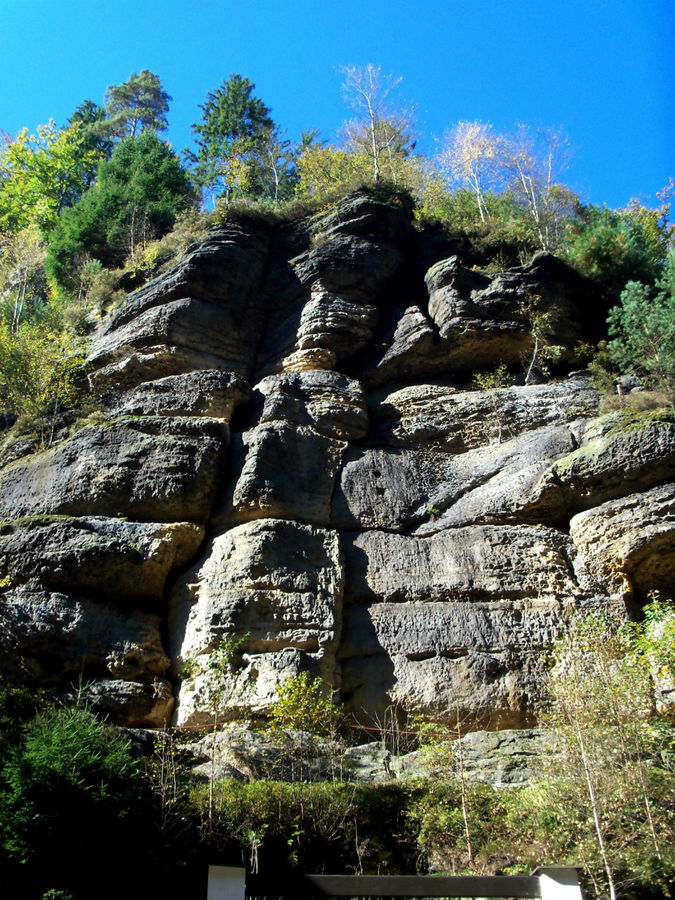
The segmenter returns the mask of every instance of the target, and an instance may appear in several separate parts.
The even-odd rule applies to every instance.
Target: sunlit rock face
[[[294,224],[230,223],[109,314],[91,340],[89,355],[91,389],[101,398],[98,411],[44,448],[26,439],[5,439],[0,467],[0,637],[3,652],[20,654],[56,691],[69,696],[80,679],[89,703],[122,724],[153,726],[266,714],[282,681],[307,670],[338,692],[347,710],[364,721],[378,720],[390,709],[464,721],[473,729],[532,727],[545,697],[547,651],[579,610],[622,613],[643,603],[650,590],[672,586],[675,539],[675,424],[667,419],[627,420],[622,411],[601,415],[597,393],[574,355],[577,342],[599,338],[592,294],[579,276],[551,254],[539,254],[528,264],[494,273],[462,241],[415,231],[406,207],[361,190],[320,216]],[[526,309],[534,297],[550,323],[549,341],[562,349],[553,379],[525,385],[523,373],[534,349]],[[509,366],[512,384],[476,389],[473,375]],[[212,679],[224,645],[232,651],[228,666]]]

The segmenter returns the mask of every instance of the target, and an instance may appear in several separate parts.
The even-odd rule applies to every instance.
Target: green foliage
[[[333,701],[332,695],[320,678],[314,678],[306,672],[302,672],[297,675],[287,679],[276,688],[277,696],[270,709],[270,717],[271,727],[276,730],[290,729],[309,732],[315,735],[334,735],[339,711]]]
[[[454,765],[441,776],[418,785],[414,806],[409,814],[416,828],[416,836],[424,867],[434,871],[459,873],[490,871],[493,853],[508,855],[507,859],[512,865],[515,861],[514,847],[511,836],[505,830],[506,814],[510,795],[494,790],[491,786],[475,782],[462,784],[456,776]],[[441,744],[435,741],[434,755],[448,753],[447,749],[441,749]],[[467,808],[471,814],[465,816]]]
[[[275,152],[268,145],[274,131],[274,124],[269,116],[270,110],[261,100],[253,95],[255,84],[238,74],[232,74],[220,87],[208,94],[205,103],[201,105],[202,115],[200,122],[192,126],[196,137],[197,153],[188,152],[189,159],[195,164],[195,176],[198,183],[205,188],[214,191],[228,202],[237,195],[256,194],[256,184],[260,176],[260,169],[265,167],[263,159],[266,152]]]
[[[550,376],[552,366],[562,355],[564,348],[551,342],[555,313],[554,309],[546,308],[542,297],[536,294],[518,302],[518,311],[528,324],[532,345],[530,351],[522,356],[522,361],[526,371],[525,384],[531,383],[537,375],[546,378]]]
[[[306,784],[259,781],[248,783],[226,780],[219,784],[216,792],[213,825],[207,839],[210,845],[233,855],[240,853],[251,868],[283,878],[284,872],[299,871],[369,872],[394,873],[414,871],[417,857],[415,803],[417,791],[412,785],[401,783],[370,785],[319,782]],[[206,807],[206,787],[197,787],[190,798],[194,816]]]
[[[132,756],[127,745],[110,729],[96,720],[85,708],[52,709],[42,713],[26,726],[22,742],[6,749],[0,779],[0,863],[5,871],[5,884],[16,884],[15,896],[38,897],[46,890],[69,890],[78,898],[89,897],[92,882],[97,884],[98,896],[110,898],[120,885],[120,879],[108,864],[111,858],[121,860],[130,865],[140,860],[139,834],[134,821],[144,802],[145,791],[139,764]],[[99,878],[102,871],[108,872],[105,880]]]
[[[73,270],[78,257],[84,253],[108,266],[120,265],[128,256],[133,263],[137,251],[170,231],[179,213],[194,202],[194,193],[185,171],[170,147],[149,130],[135,138],[127,137],[117,145],[109,161],[101,162],[97,183],[87,191],[79,203],[65,212],[50,237],[46,266],[48,275],[65,287],[73,288]]]
[[[47,125],[39,126],[37,135],[31,135],[24,128],[15,139],[6,141],[0,149],[0,232],[15,231],[37,224],[46,234],[54,228],[62,211],[73,203],[82,195],[102,157],[100,149],[91,145],[84,126],[78,120],[65,129],[57,129],[53,120]]]
[[[34,224],[13,232],[6,232],[0,236],[0,317],[10,322],[12,331],[16,333],[23,319],[38,321],[44,311],[47,289],[44,268],[44,262],[46,251],[38,226]]]
[[[109,138],[107,133],[106,112],[104,108],[90,100],[84,100],[76,109],[69,120],[68,125],[81,123],[83,141],[82,146],[84,151],[94,151],[98,160],[109,159],[113,149],[113,143]],[[84,181],[85,189],[91,186],[95,178],[96,170],[92,169],[86,175]]]
[[[635,202],[623,209],[613,210],[606,207],[589,206],[582,209],[578,220],[570,225],[566,248],[567,259],[584,275],[597,283],[603,300],[608,305],[615,304],[629,280],[652,285],[662,273],[672,235],[672,227],[668,224],[667,209],[647,209]]]
[[[142,70],[139,74],[133,73],[127,81],[117,86],[109,86],[104,99],[107,117],[105,128],[106,132],[118,138],[135,137],[147,130],[158,132],[166,130],[168,126],[166,115],[172,98],[162,89],[159,77],[148,70]]]
[[[325,202],[335,198],[339,194],[355,188],[359,185],[368,182],[372,177],[372,163],[367,155],[350,154],[343,150],[323,145],[309,146],[300,157],[297,164],[298,180],[297,192],[301,195],[309,195],[320,199]]]
[[[307,147],[297,159],[297,180],[296,193],[300,196],[309,196],[325,204],[338,200],[346,193],[364,186],[377,190],[388,185],[396,191],[408,192],[414,196],[421,196],[430,177],[424,162],[420,157],[398,153],[386,157],[380,165],[381,175],[377,182],[373,179],[373,157],[362,150],[358,143],[351,145],[351,150],[340,149],[323,143],[316,143]]]
[[[0,412],[8,422],[22,415],[32,422],[42,420],[43,439],[52,431],[57,415],[78,405],[83,395],[81,386],[84,360],[84,350],[80,340],[67,329],[51,329],[43,323],[23,322],[15,334],[7,321],[0,320]]]
[[[490,372],[475,373],[472,380],[476,387],[482,390],[493,391],[507,387],[513,384],[513,376],[509,373],[508,368],[503,362]]]
[[[675,251],[671,250],[668,256],[663,277],[658,280],[656,291],[652,291],[647,285],[633,281],[628,282],[621,294],[619,305],[611,310],[608,316],[609,333],[612,338],[608,345],[611,357],[621,372],[640,374],[649,382],[671,392],[675,386]]]
[[[0,760],[3,759],[8,747],[20,743],[24,724],[33,718],[38,710],[44,705],[44,691],[38,687],[34,673],[21,656],[12,648],[6,645],[0,635]],[[0,605],[2,601],[2,592],[12,586],[9,577],[0,578]]]
[[[546,758],[546,781],[528,790],[521,799],[521,813],[530,802],[528,816],[529,836],[546,847],[546,855],[561,861],[576,856],[593,879],[598,895],[630,896],[634,883],[662,885],[675,874],[675,855],[672,849],[675,836],[675,775],[658,764],[665,734],[654,711],[652,673],[665,649],[672,659],[672,646],[651,623],[655,621],[673,623],[673,610],[647,608],[647,625],[624,626],[598,616],[573,623],[566,638],[556,646],[550,684],[553,705],[549,722],[558,738],[560,753]]]

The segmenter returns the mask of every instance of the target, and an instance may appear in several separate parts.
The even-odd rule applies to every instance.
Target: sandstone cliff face
[[[650,589],[672,587],[675,570],[675,424],[655,418],[628,424],[620,412],[599,416],[597,393],[574,359],[574,345],[596,327],[587,284],[548,253],[495,276],[473,266],[469,254],[413,229],[404,210],[359,192],[305,226],[227,225],[158,280],[140,289],[106,319],[90,345],[91,384],[104,398],[102,412],[41,453],[7,439],[0,473],[0,608],[3,650],[31,657],[46,679],[67,693],[80,677],[91,703],[127,725],[209,721],[208,657],[225,637],[242,639],[235,671],[221,692],[222,715],[245,709],[264,713],[282,680],[303,670],[317,674],[338,689],[347,708],[363,719],[380,716],[388,706],[470,717],[477,727],[523,727],[534,720],[543,698],[546,651],[578,609],[619,610],[643,600]],[[552,342],[564,348],[556,379],[548,383],[473,391],[470,373],[502,363],[515,366],[532,345],[523,305],[533,298],[552,314]]]

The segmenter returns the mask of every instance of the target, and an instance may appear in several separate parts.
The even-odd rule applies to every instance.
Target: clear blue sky
[[[293,0],[0,0],[0,128],[15,134],[23,125],[32,130],[52,117],[61,125],[85,98],[101,103],[107,86],[125,81],[132,72],[146,68],[157,74],[172,98],[168,138],[178,151],[191,143],[190,125],[199,118],[198,104],[231,73],[240,72],[256,84],[255,94],[271,107],[274,121],[294,139],[305,129],[318,126],[323,138],[334,139],[339,125],[347,116],[340,93],[339,65],[372,63],[403,77],[399,96],[416,108],[421,150],[431,153],[444,130],[460,119],[489,121],[502,130],[515,122],[563,126],[575,150],[567,181],[586,201],[621,206],[635,195],[652,205],[655,194],[675,172],[675,0],[419,0]]]

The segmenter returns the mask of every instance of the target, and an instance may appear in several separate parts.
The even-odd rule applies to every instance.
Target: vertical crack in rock
[[[675,430],[672,416],[600,415],[597,393],[575,358],[575,343],[601,337],[588,285],[563,262],[546,253],[496,274],[480,268],[485,260],[468,242],[429,228],[415,234],[406,204],[383,202],[364,189],[347,197],[328,212],[295,224],[229,223],[191,251],[167,273],[129,296],[101,325],[90,346],[91,385],[103,399],[99,413],[63,432],[47,451],[29,437],[7,437],[0,466],[0,641],[4,652],[16,652],[38,661],[46,681],[66,695],[82,672],[87,699],[120,723],[157,726],[171,716],[183,725],[211,719],[207,661],[223,640],[239,641],[234,665],[220,690],[221,715],[267,711],[283,679],[307,670],[341,691],[346,708],[366,721],[391,707],[454,718],[457,710],[478,728],[518,728],[533,723],[545,697],[546,651],[578,611],[602,609],[618,615],[643,602],[650,588],[673,586]],[[532,345],[521,305],[536,294],[551,315],[553,343],[564,348],[553,382],[526,386],[518,376],[520,355]],[[471,390],[472,372],[510,364],[514,385],[492,390]]]

